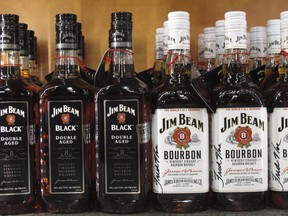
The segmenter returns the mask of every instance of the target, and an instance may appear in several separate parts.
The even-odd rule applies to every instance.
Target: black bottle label
[[[31,189],[30,188],[30,154],[29,156],[30,140],[29,135],[31,134],[30,130],[31,128],[29,125],[28,102],[4,101],[6,102],[0,102],[0,143],[1,147],[0,152],[0,195],[6,195],[29,194]]]
[[[129,100],[104,100],[104,117],[105,163],[106,194],[136,194],[140,193],[140,168],[139,153],[140,149],[137,134],[137,125],[139,121],[139,101],[135,99]]]
[[[82,101],[75,100],[73,101],[49,101],[48,105],[49,127],[49,152],[50,182],[50,188],[51,194],[84,193],[84,172],[83,153],[84,155],[83,146],[84,145],[83,138],[82,127],[83,123],[82,114],[83,110],[82,105]]]

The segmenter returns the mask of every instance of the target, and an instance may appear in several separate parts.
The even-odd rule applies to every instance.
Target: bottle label
[[[216,47],[215,49],[216,55],[218,54],[220,55],[225,54],[225,38],[223,35],[222,37],[218,36],[217,38],[216,36]]]
[[[216,46],[216,42],[214,41],[212,42],[205,42],[204,49],[204,58],[207,59],[212,58],[216,58],[216,51],[215,53]]]
[[[177,49],[190,49],[190,32],[186,30],[169,30],[168,35],[168,50]]]
[[[209,132],[208,127],[208,114],[206,108],[175,108],[171,109],[156,109],[152,119],[152,124],[153,128],[152,132],[153,154],[153,191],[156,193],[204,193],[208,192],[209,183],[208,150],[208,136]]]
[[[76,50],[77,48],[77,36],[75,30],[68,29],[67,31],[63,30],[59,31],[56,35],[56,49]]]
[[[267,53],[270,54],[275,54],[275,53],[279,54],[281,50],[281,48],[280,35],[278,36],[271,36],[267,37],[268,41],[268,45],[266,46],[268,46]]]
[[[1,147],[0,154],[0,177],[1,181],[0,188],[0,195],[10,195],[29,194],[31,189],[30,188],[30,150],[30,140],[31,140],[29,136],[30,132],[29,119],[30,118],[29,113],[28,102],[12,101],[7,101],[3,102],[0,102],[0,143]]]
[[[48,101],[48,114],[49,118],[48,122],[49,126],[49,164],[50,170],[49,174],[50,182],[50,194],[57,194],[84,193],[84,154],[83,147],[84,149],[85,130],[83,136],[83,105],[81,100],[74,100],[70,101]]]
[[[267,112],[265,107],[250,107],[246,108],[218,108],[215,114],[212,115],[212,144],[211,148],[212,166],[212,190],[215,192],[259,192],[266,191],[268,186],[268,175],[267,128]]]
[[[288,120],[287,116],[288,112],[287,106],[282,108],[274,108],[272,113],[269,114],[269,160],[269,171],[270,169],[269,178],[269,186],[270,190],[275,191],[288,191]]]
[[[140,147],[141,141],[145,143],[147,135],[146,133],[149,131],[145,125],[138,125],[139,119],[139,101],[135,99],[129,100],[104,100],[104,133],[105,139],[104,143],[105,149],[105,186],[107,194],[140,194]],[[141,133],[142,133],[141,137],[137,136]]]
[[[281,41],[281,49],[284,50],[288,49],[288,31],[284,30],[281,31],[281,37],[280,35],[281,39],[280,39]]]
[[[267,56],[267,43],[266,39],[265,41],[261,40],[263,41],[257,40],[259,41],[251,41],[250,44],[250,58],[266,58]]]
[[[240,49],[247,49],[247,34],[246,29],[233,29],[228,31],[226,31],[225,34],[225,50],[228,49],[235,49],[239,48]]]

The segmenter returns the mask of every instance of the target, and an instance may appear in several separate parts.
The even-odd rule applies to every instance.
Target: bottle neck
[[[54,78],[67,79],[77,78],[80,77],[79,68],[79,62],[78,51],[76,50],[57,50],[57,53],[55,59],[56,59],[55,66],[54,75],[53,73]]]
[[[31,77],[32,76],[36,76],[37,74],[37,67],[36,63],[34,59],[29,59],[28,61],[29,65],[29,69]]]
[[[229,49],[225,50],[224,62],[223,67],[223,71],[224,75],[226,78],[224,82],[226,82],[232,84],[237,84],[246,83],[248,79],[249,63],[249,56],[247,50],[248,49],[239,48],[235,49]]]
[[[254,58],[250,58],[249,62],[250,66],[249,69],[250,67],[250,71],[260,67],[264,65],[266,65],[266,59],[267,61],[266,57],[252,57]]]
[[[214,58],[205,58],[204,61],[204,66],[205,64],[204,69],[205,71],[209,71],[213,70],[216,66],[216,59]]]
[[[28,56],[20,56],[20,60],[21,68],[20,66],[21,72],[21,76],[24,78],[29,79],[30,77],[29,62]]]
[[[10,50],[6,50],[4,51],[0,51],[0,79],[8,79],[19,78],[20,76],[20,52],[18,51]]]
[[[110,74],[113,78],[119,82],[125,82],[125,80],[130,79],[135,77],[134,70],[134,60],[132,48],[111,48],[109,53],[110,63],[109,70]]]
[[[217,67],[221,65],[223,65],[224,58],[224,54],[216,54],[215,65]]]
[[[172,49],[168,51],[167,62],[167,69],[168,73],[167,74],[169,77],[169,82],[172,84],[182,84],[187,82],[187,80],[190,84],[191,68],[191,61],[190,50],[188,49]]]

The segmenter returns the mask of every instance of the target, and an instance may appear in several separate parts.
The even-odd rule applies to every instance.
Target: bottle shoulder
[[[237,86],[229,85],[223,85],[212,93],[211,97],[212,101],[212,103],[215,109],[219,107],[253,107],[264,106],[264,99],[262,94],[258,88],[253,85],[251,86],[247,84],[243,85],[239,85]]]
[[[152,91],[151,95],[153,107],[154,106],[156,107],[154,108],[161,107],[205,107],[205,103],[202,100],[198,94],[193,88],[191,84],[188,84],[180,86],[172,86],[166,83],[160,86]]]
[[[271,86],[270,88],[263,92],[264,98],[266,103],[268,107],[288,107],[288,83],[276,83],[276,84]]]
[[[5,80],[0,80],[0,97],[6,97],[13,98],[25,96],[30,97],[36,97],[39,91],[40,90],[33,87],[33,86],[28,83],[22,77],[18,78]]]
[[[62,79],[54,78],[49,82],[41,87],[40,95],[46,94],[65,97],[66,96],[73,96],[80,95],[78,96],[85,95],[94,95],[95,91],[95,88],[91,85],[85,81],[80,78],[66,79]]]

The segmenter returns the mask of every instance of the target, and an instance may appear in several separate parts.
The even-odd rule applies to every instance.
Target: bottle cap
[[[0,44],[0,50],[12,50],[19,51],[19,16],[14,14],[0,14],[0,33],[1,37]]]
[[[111,14],[111,32],[109,42],[110,40],[110,48],[116,48],[114,47],[123,48],[132,48],[132,13],[128,12],[115,12]]]
[[[56,26],[55,24],[56,32],[56,50],[77,50],[78,48],[78,44],[77,25],[77,16],[74,14],[64,13],[66,14],[57,14],[56,17]]]
[[[288,18],[288,11],[282,11],[280,14],[280,19]]]
[[[190,18],[189,13],[185,11],[171,11],[173,12],[169,12],[168,15],[168,20],[175,19],[185,19],[189,20]]]
[[[28,33],[27,31],[28,25],[24,23],[20,23],[19,26],[19,40],[20,52],[20,56],[28,56],[28,48],[29,50],[28,43]]]
[[[232,19],[237,19],[241,18],[246,19],[246,13],[242,11],[231,11],[227,12],[224,14],[225,20]]]

